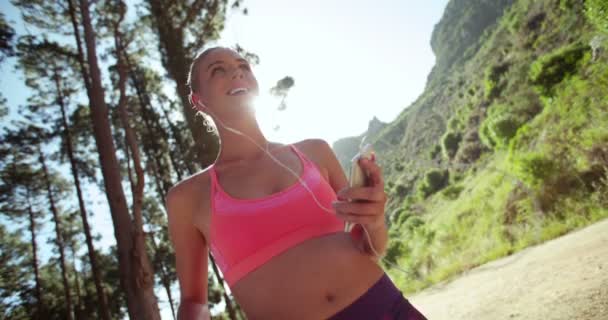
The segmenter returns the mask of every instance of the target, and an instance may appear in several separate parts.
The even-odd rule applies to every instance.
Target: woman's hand
[[[373,246],[372,253],[382,254],[386,247],[386,243],[388,239],[385,223],[385,205],[388,199],[384,189],[384,181],[382,175],[382,169],[377,165],[372,156],[372,160],[361,158],[359,163],[367,178],[367,186],[363,187],[346,187],[340,190],[337,194],[338,201],[332,203],[337,215],[346,221],[353,223],[362,225],[369,233]],[[369,251],[369,243],[366,247],[366,251]],[[355,230],[355,232],[361,232],[361,230]]]
[[[354,223],[358,223],[369,229],[374,229],[380,226],[384,225],[384,213],[387,197],[384,191],[384,183],[382,175],[382,170],[375,162],[361,157],[359,163],[367,178],[368,185],[364,187],[345,187],[336,194],[339,201],[332,203],[337,215],[346,221]]]

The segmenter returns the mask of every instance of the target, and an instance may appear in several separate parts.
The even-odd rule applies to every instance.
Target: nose
[[[238,79],[243,78],[243,72],[240,67],[234,67],[232,73],[232,79]]]

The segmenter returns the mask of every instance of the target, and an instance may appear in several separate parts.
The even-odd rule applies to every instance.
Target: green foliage
[[[442,150],[441,145],[438,144],[434,146],[429,153],[429,157],[430,159],[434,159],[440,154]]]
[[[404,255],[404,253],[406,246],[400,241],[390,241],[385,254],[384,261],[386,263],[393,264],[397,264],[397,260],[400,256]]]
[[[484,150],[483,146],[480,141],[465,141],[461,146],[458,151],[455,157],[455,162],[461,164],[469,164],[474,162],[479,159],[481,155]]]
[[[586,15],[590,22],[594,25],[601,31],[608,34],[608,1],[604,0],[585,0],[585,11]]]
[[[15,32],[11,25],[7,22],[5,18],[4,13],[0,13],[0,63],[2,63],[6,57],[14,55],[13,41],[15,36]]]
[[[518,177],[528,185],[536,187],[540,186],[543,182],[556,173],[557,166],[556,162],[545,153],[537,152],[532,152],[530,153],[524,153],[517,156],[513,161],[514,171]]]
[[[446,158],[452,159],[455,155],[458,150],[459,145],[462,140],[462,136],[460,132],[453,132],[449,131],[442,137],[442,147],[443,153]]]
[[[564,11],[571,10],[576,4],[576,0],[560,0],[559,3],[559,8]]]
[[[576,43],[571,45],[565,46],[539,58],[532,64],[529,73],[530,81],[535,85],[542,94],[547,95],[552,95],[552,88],[566,77],[576,72],[578,63],[589,49],[589,46],[581,43]]]
[[[394,191],[395,189],[395,194],[401,197],[405,196],[410,190],[411,188],[401,183],[399,183],[395,186]]]
[[[395,162],[393,165],[394,169],[397,171],[403,171],[404,169],[404,167],[402,163],[400,162]]]
[[[465,188],[461,185],[451,185],[443,190],[441,193],[443,196],[450,200],[453,200],[457,198],[464,189]]]
[[[492,99],[500,94],[500,88],[497,83],[500,81],[501,77],[509,68],[510,64],[505,62],[497,65],[492,66],[487,68],[485,72],[484,82],[485,90],[485,95],[486,99]]]
[[[432,169],[426,173],[423,182],[420,184],[419,189],[420,194],[425,198],[433,194],[447,186],[449,179],[449,171],[444,169]]]
[[[401,251],[401,257],[393,257],[401,267],[412,271],[406,276],[393,273],[406,291],[417,290],[488,261],[508,254],[608,216],[608,179],[603,165],[608,144],[608,97],[605,93],[608,83],[607,55],[601,49],[591,59],[591,51],[584,43],[599,35],[586,21],[581,8],[591,2],[579,0],[515,1],[495,28],[487,28],[477,45],[472,45],[452,57],[444,45],[457,38],[457,33],[467,29],[457,27],[471,18],[463,10],[447,12],[453,20],[460,19],[449,31],[445,23],[436,34],[449,42],[435,42],[438,65],[451,59],[453,68],[446,72],[439,65],[429,77],[429,83],[421,99],[410,110],[410,115],[428,110],[446,113],[448,133],[441,134],[409,127],[416,138],[401,143],[410,143],[424,152],[402,158],[414,161],[431,156],[438,139],[442,150],[447,151],[445,139],[449,133],[462,135],[451,163],[475,163],[470,170],[449,172],[449,181],[437,191],[443,169],[430,174],[411,173],[418,177],[416,193],[408,195],[393,233],[404,245],[394,249]],[[451,7],[468,7],[474,4],[452,0]],[[463,85],[453,85],[464,77]],[[506,62],[510,65],[501,69],[500,65]],[[456,98],[460,92],[465,93],[461,99]],[[450,94],[446,87],[454,87]]]
[[[510,139],[514,137],[519,127],[525,123],[526,119],[521,116],[512,114],[503,114],[489,119],[489,131],[492,136],[492,139],[496,142],[496,146],[503,147],[507,146]]]

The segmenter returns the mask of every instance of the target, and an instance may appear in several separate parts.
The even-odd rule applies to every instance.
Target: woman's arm
[[[206,320],[210,319],[209,311],[207,307],[207,286],[208,248],[205,240],[201,233],[193,224],[192,214],[196,211],[199,206],[196,202],[197,198],[190,196],[186,185],[180,184],[172,188],[166,196],[166,205],[168,213],[168,221],[169,233],[176,259],[176,268],[181,294],[178,312],[178,320]]]

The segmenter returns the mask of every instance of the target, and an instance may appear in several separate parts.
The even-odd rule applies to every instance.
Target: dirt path
[[[548,320],[559,319],[608,320],[608,218],[590,226],[537,246],[526,249],[511,256],[491,262],[471,270],[451,282],[437,285],[407,298],[431,320],[455,319],[533,319]]]

